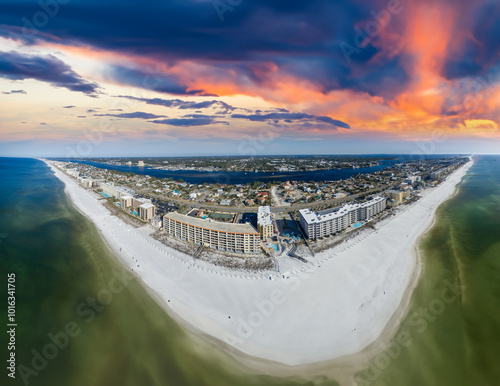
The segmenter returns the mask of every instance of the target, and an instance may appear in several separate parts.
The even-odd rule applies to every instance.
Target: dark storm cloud
[[[251,121],[262,122],[274,122],[283,120],[287,123],[296,122],[320,122],[329,124],[335,127],[350,129],[350,127],[348,124],[338,120],[335,120],[329,117],[325,116],[319,116],[303,113],[279,113],[257,114],[251,114],[247,115],[241,114],[235,114],[231,115],[232,118],[239,119],[246,119]]]
[[[150,113],[142,112],[133,112],[131,113],[111,114],[94,114],[94,116],[104,117],[105,116],[121,118],[128,118],[147,119],[152,119],[166,117],[163,115],[158,115]]]
[[[192,101],[183,101],[179,99],[173,99],[151,98],[141,98],[137,97],[120,95],[119,97],[143,102],[150,105],[157,105],[171,108],[188,109],[220,108],[226,111],[232,111],[236,108],[222,101],[213,100],[209,101],[196,102]]]
[[[201,90],[188,90],[187,87],[180,84],[173,79],[166,75],[157,71],[137,69],[120,66],[112,66],[110,71],[107,74],[108,78],[118,82],[127,84],[141,88],[152,90],[154,91],[180,95],[207,95]]]
[[[73,91],[82,92],[88,95],[94,95],[98,93],[99,87],[96,83],[87,81],[72,70],[69,66],[53,55],[39,56],[25,54],[13,51],[8,52],[0,52],[0,77],[14,80],[35,79],[39,81],[46,82],[56,87],[63,87]]]
[[[474,76],[480,74],[483,70],[482,66],[477,63],[471,58],[465,57],[458,61],[448,60],[445,64],[443,68],[443,74],[448,80],[457,79]]]
[[[356,28],[363,28],[369,22],[376,22],[376,13],[387,9],[389,2],[384,0],[350,1],[296,0],[279,1],[262,0],[244,1],[220,14],[215,1],[175,0],[148,3],[141,8],[133,0],[74,0],[58,5],[57,12],[42,23],[34,16],[43,11],[39,2],[24,0],[3,2],[0,17],[0,34],[32,45],[39,40],[71,45],[87,45],[132,56],[148,57],[168,66],[186,61],[193,61],[208,66],[222,81],[230,69],[236,82],[251,82],[262,85],[273,81],[270,72],[262,69],[262,65],[274,64],[280,71],[312,82],[325,93],[339,89],[347,89],[390,98],[408,86],[410,74],[406,74],[401,58],[388,55],[377,55],[386,49],[376,35],[368,41],[347,60],[340,48],[341,42],[355,47],[355,40],[361,36]],[[470,76],[483,72],[498,62],[500,43],[500,3],[496,0],[469,1],[457,0],[439,0],[438,4],[450,4],[458,10],[457,28],[470,29],[469,40],[457,42],[459,55],[449,58],[443,69],[443,76],[452,79]],[[192,90],[173,76],[144,69],[113,65],[108,74],[109,78],[120,83],[177,95],[206,95],[204,90]],[[392,34],[401,35],[405,33],[405,18],[394,15],[387,27]],[[404,12],[409,13],[409,5],[403,5]]]
[[[483,52],[487,55],[487,59],[495,58],[498,59],[498,55],[500,48],[500,25],[498,21],[500,18],[500,5],[498,1],[494,0],[490,0],[482,7],[478,11],[476,19],[475,17],[474,35],[483,45]]]
[[[355,35],[354,26],[361,21],[370,19],[372,10],[382,6],[381,1],[352,2],[309,0],[268,1],[264,0],[245,1],[226,14],[222,23],[213,1],[179,0],[148,3],[147,12],[137,9],[137,2],[111,0],[106,2],[75,0],[59,6],[59,12],[42,27],[38,28],[25,21],[41,10],[38,4],[27,0],[19,0],[5,5],[0,16],[0,34],[23,40],[29,45],[37,38],[70,45],[79,45],[83,44],[136,56],[149,57],[167,64],[174,64],[188,59],[208,65],[214,73],[220,73],[222,77],[229,68],[240,82],[250,81],[259,84],[268,81],[266,71],[259,71],[261,63],[274,63],[281,71],[313,81],[326,92],[335,89],[353,88],[373,94],[388,89],[383,87],[384,77],[377,78],[378,71],[384,72],[386,63],[380,62],[371,70],[367,69],[360,79],[355,69],[371,60],[378,50],[371,44],[352,57],[352,63],[348,65],[339,46],[340,42],[352,42]],[[204,95],[204,90],[191,90],[172,77],[149,70],[114,65],[107,76],[118,82],[157,91],[180,95]],[[369,79],[371,83],[365,88],[361,78]],[[406,81],[404,77],[399,76],[399,83]]]
[[[338,1],[328,2],[319,0],[299,1],[277,1],[257,0],[243,3],[222,24],[212,1],[182,0],[149,3],[147,10],[141,10],[136,1],[109,0],[105,2],[84,0],[74,0],[59,6],[59,13],[42,25],[37,25],[34,15],[42,10],[37,2],[26,0],[15,0],[2,5],[0,24],[4,24],[3,35],[24,39],[28,44],[35,36],[46,40],[57,37],[73,43],[84,42],[97,47],[142,55],[161,55],[165,58],[204,59],[217,60],[246,59],[261,52],[306,53],[325,48],[326,44],[337,38],[359,18],[369,14],[370,4],[363,6]]]
[[[26,94],[28,93],[24,90],[12,90],[9,92],[2,92],[2,94],[8,94],[6,95],[13,94]]]
[[[120,97],[143,102],[147,104],[163,106],[168,108],[189,109],[219,108],[223,110],[214,113],[220,115],[229,114],[236,110],[243,110],[251,112],[251,114],[233,114],[229,116],[232,118],[271,123],[281,121],[288,123],[295,121],[325,123],[338,127],[350,129],[349,125],[341,121],[333,119],[327,116],[319,116],[303,113],[292,113],[282,108],[278,108],[264,112],[260,110],[252,111],[248,109],[240,109],[224,102],[215,100],[198,102],[188,101],[184,101],[177,99],[147,98],[142,98],[130,96],[118,96]],[[215,122],[217,116],[207,115],[197,113],[183,116],[180,120],[176,118],[152,121],[154,123],[160,123],[180,126],[203,125],[214,123],[222,123],[227,124],[227,122]],[[110,115],[113,116],[123,117],[123,115]],[[106,116],[111,114],[102,114]]]
[[[230,123],[223,121],[219,121],[214,117],[209,116],[205,115],[194,114],[192,115],[188,115],[182,118],[174,118],[158,120],[150,121],[151,123],[182,127],[203,126],[213,124],[222,124],[227,125]]]
[[[471,11],[462,13],[461,18],[457,24],[463,29],[467,30],[467,36],[461,43],[459,47],[453,55],[447,59],[443,67],[442,75],[448,79],[456,79],[481,76],[491,72],[494,67],[498,65],[500,57],[500,22],[500,3],[496,0],[488,0],[480,2],[470,2],[476,6]]]

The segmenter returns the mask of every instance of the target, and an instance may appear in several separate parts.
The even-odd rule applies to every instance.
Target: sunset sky
[[[162,1],[94,0],[5,0],[0,3],[0,156],[160,156],[229,154],[244,155],[271,154],[394,153],[500,153],[500,2],[496,0],[359,0],[353,1],[299,0],[166,0]]]

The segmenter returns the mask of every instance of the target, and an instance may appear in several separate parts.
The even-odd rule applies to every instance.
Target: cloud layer
[[[100,83],[145,90],[145,95],[124,91],[114,93],[118,97],[146,105],[116,113],[104,107],[99,116],[126,119],[142,119],[156,125],[179,127],[213,127],[225,136],[228,125],[281,125],[290,131],[309,134],[322,133],[387,137],[392,136],[409,140],[443,130],[452,135],[497,138],[500,119],[500,2],[496,0],[352,0],[348,1],[300,0],[275,1],[263,0],[244,1],[236,5],[226,0],[177,0],[151,3],[141,8],[132,0],[75,0],[59,5],[49,13],[36,2],[25,0],[9,0],[3,3],[0,18],[0,35],[25,47],[42,47],[97,62],[96,80],[86,80],[71,67],[53,55],[31,55],[10,51],[0,52],[0,76],[12,80],[34,79],[91,96],[98,95]],[[231,101],[242,96],[258,99],[276,108],[256,110]],[[47,14],[46,20],[41,23],[40,12]]]
[[[34,79],[51,84],[56,87],[63,87],[73,91],[83,92],[88,95],[94,95],[98,93],[99,87],[97,83],[88,81],[84,79],[76,73],[65,63],[53,55],[39,56],[24,54],[14,51],[9,52],[0,52],[0,77],[15,80]]]

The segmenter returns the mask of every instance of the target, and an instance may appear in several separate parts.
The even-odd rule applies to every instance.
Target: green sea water
[[[18,368],[15,380],[8,378],[6,365],[0,373],[0,385],[87,386],[142,385],[336,385],[335,381],[319,376],[306,381],[296,378],[280,378],[251,374],[218,348],[184,330],[161,309],[136,280],[130,280],[105,246],[94,226],[75,210],[65,195],[63,185],[42,162],[31,159],[0,158],[0,214],[0,322],[7,331],[7,274],[16,273],[16,360]],[[422,243],[422,274],[411,300],[409,312],[387,350],[373,358],[357,376],[358,385],[500,385],[500,182],[500,157],[482,157],[470,171],[456,196],[439,208],[436,224]],[[90,300],[103,290],[119,287],[123,286],[99,312],[91,307]],[[0,336],[0,352],[4,365],[8,357],[8,334],[3,332]],[[76,336],[63,339],[69,328]],[[40,354],[49,354],[51,359],[40,361]],[[19,365],[25,366],[23,381]],[[53,345],[54,336],[56,341],[62,348]]]
[[[3,365],[0,374],[0,385],[86,386],[255,385],[295,385],[304,383],[299,380],[288,378],[275,378],[247,373],[225,353],[203,340],[190,335],[165,313],[146,292],[137,280],[130,280],[110,253],[93,225],[72,206],[65,194],[63,185],[43,162],[31,159],[0,158],[0,214],[0,321],[1,325],[0,350]],[[7,376],[8,343],[10,338],[7,332],[7,276],[15,272],[16,322],[15,348],[17,371],[15,380]],[[107,304],[94,310],[92,300],[98,294],[111,288],[117,292],[111,298],[101,297]],[[334,381],[318,379],[313,384],[336,385]]]
[[[365,370],[357,374],[358,385],[366,385],[493,386],[500,386],[500,156],[478,156],[476,164],[470,169],[465,179],[459,186],[458,194],[438,209],[436,224],[426,236],[421,245],[422,272],[418,285],[413,294],[408,314],[386,351],[372,359]]]

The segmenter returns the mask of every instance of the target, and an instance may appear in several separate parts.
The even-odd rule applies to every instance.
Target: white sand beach
[[[154,231],[148,227],[136,228],[126,224],[108,212],[99,201],[96,194],[80,187],[77,182],[51,165],[56,176],[65,183],[65,190],[74,205],[94,223],[119,259],[137,274],[162,304],[196,330],[225,342],[241,353],[287,365],[305,365],[350,355],[361,351],[385,334],[391,334],[403,315],[420,270],[416,246],[419,238],[431,226],[437,207],[454,193],[456,187],[473,163],[469,162],[450,176],[437,187],[425,190],[420,200],[408,206],[397,215],[376,224],[376,230],[367,229],[356,238],[319,254],[308,264],[298,263],[287,268],[285,261],[281,270],[290,272],[287,279],[277,275],[270,280],[269,273],[255,274],[239,273],[197,262],[193,262],[192,258],[162,244],[149,236]]]

